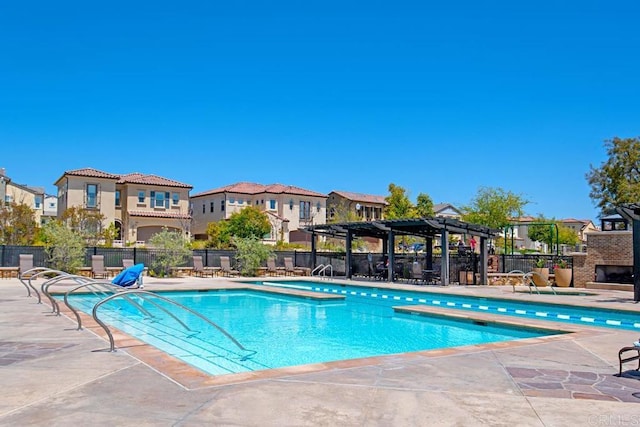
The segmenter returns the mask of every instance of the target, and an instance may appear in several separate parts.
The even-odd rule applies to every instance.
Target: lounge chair
[[[221,271],[225,277],[226,276],[227,277],[239,275],[241,273],[237,270],[231,267],[230,258],[227,256],[220,256]]]
[[[92,278],[100,278],[105,279],[109,277],[109,271],[105,268],[104,263],[104,255],[92,255],[91,262],[92,262],[91,269],[91,274]]]
[[[290,257],[286,257],[284,258],[285,268],[285,275],[304,275],[305,271],[302,269],[294,266],[293,259]]]
[[[203,260],[202,256],[193,256],[193,273],[195,276],[204,277],[208,276],[212,277],[217,274],[220,269],[219,267],[204,267]]]
[[[33,263],[33,254],[20,254],[19,257],[19,277],[28,278],[23,275],[23,273],[34,268]],[[31,274],[30,272],[29,275]]]
[[[115,277],[112,281],[113,284],[123,287],[130,288],[136,288],[143,289],[142,274],[144,270],[144,264],[136,264],[124,270]]]
[[[266,273],[267,275],[276,276],[280,275],[280,272],[284,270],[282,267],[277,267],[275,258],[268,258],[267,261],[267,268]]]
[[[131,267],[134,266],[134,260],[132,259],[122,259],[123,270]]]

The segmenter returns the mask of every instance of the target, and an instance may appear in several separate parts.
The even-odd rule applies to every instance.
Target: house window
[[[42,197],[40,196],[35,196],[34,205],[35,209],[40,209],[42,202]]]
[[[235,202],[235,198],[231,197],[229,199],[229,203],[232,204],[236,203]]]
[[[336,212],[335,207],[331,207],[330,210],[329,214],[329,218],[332,219],[335,217]]]
[[[179,193],[172,193],[172,205],[174,206],[178,206],[180,198]]]
[[[206,205],[204,202],[202,205],[202,213],[205,214],[206,212]]]
[[[166,192],[156,191],[158,192],[151,191],[150,194],[151,203],[151,207],[162,208],[169,208],[170,198],[170,193]]]
[[[316,211],[319,213],[321,210],[321,204],[319,201],[316,206]]]
[[[140,204],[144,204],[145,202],[146,192],[141,190],[139,191],[138,192],[138,203]]]
[[[290,210],[293,210],[294,203],[293,199],[290,199],[289,204]]]
[[[311,218],[311,202],[307,201],[301,201],[300,204],[300,209],[299,218],[303,220],[310,220]]]
[[[120,207],[121,205],[121,194],[120,190],[116,190],[115,193],[115,205],[116,207]]]
[[[220,209],[222,213],[223,212],[225,211],[225,201],[223,198],[221,201],[221,205]]]
[[[95,184],[87,184],[86,189],[86,207],[89,208],[97,208],[97,204],[98,186]]]
[[[269,209],[271,210],[275,210],[276,208],[276,201],[275,199],[271,199],[270,201],[269,199]]]
[[[238,204],[240,205],[244,204],[244,200],[241,198],[239,199],[238,200]]]
[[[211,201],[210,204],[210,212],[213,213],[214,211],[214,201]]]

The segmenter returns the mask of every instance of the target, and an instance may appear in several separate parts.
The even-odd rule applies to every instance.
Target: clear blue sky
[[[0,13],[0,165],[15,182],[54,190],[53,183],[66,170],[91,167],[113,173],[137,172],[155,174],[193,185],[194,193],[241,181],[291,184],[326,194],[335,189],[387,196],[389,182],[406,188],[413,201],[419,193],[429,194],[436,203],[468,204],[481,186],[502,188],[529,199],[528,214],[559,218],[598,218],[585,177],[590,165],[599,166],[606,158],[604,139],[640,136],[640,3],[636,0],[602,1],[331,1],[161,1],[148,2],[26,1],[3,2]]]

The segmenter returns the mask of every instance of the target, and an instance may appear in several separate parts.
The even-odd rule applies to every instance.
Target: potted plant
[[[533,269],[534,273],[532,277],[533,281],[536,286],[547,286],[549,278],[549,269],[546,265],[546,258],[538,258],[535,262],[535,266]]]
[[[561,287],[569,287],[571,283],[572,277],[572,269],[568,267],[566,260],[559,259],[554,266],[554,270],[555,280],[556,286]]]

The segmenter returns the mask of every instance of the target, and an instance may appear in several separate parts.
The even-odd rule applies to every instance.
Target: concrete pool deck
[[[571,333],[511,342],[462,347],[216,377],[208,376],[127,336],[116,335],[117,352],[99,351],[108,347],[102,333],[89,325],[77,332],[75,320],[66,315],[54,316],[48,303],[39,304],[16,278],[0,280],[0,390],[0,425],[64,426],[68,425],[229,426],[444,426],[456,425],[527,426],[608,426],[640,425],[640,387],[640,373],[634,372],[638,362],[626,363],[623,377],[618,377],[618,350],[639,339],[639,332],[561,324],[539,320],[517,319],[520,324],[551,327]],[[640,322],[640,304],[633,304],[631,292],[588,290],[591,295],[539,295],[513,291],[510,286],[463,286],[429,287],[410,285],[393,285],[397,288],[581,305],[635,311]],[[145,278],[145,290],[200,289],[240,286],[225,278],[187,278],[171,279]],[[382,286],[386,284],[335,280],[340,283]],[[484,315],[486,320],[507,317]]]

